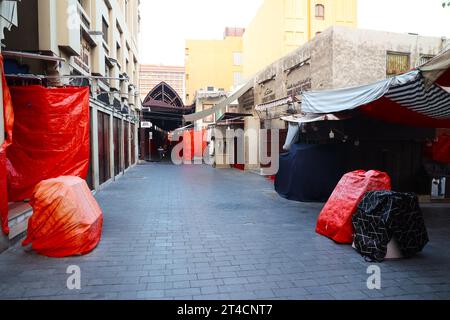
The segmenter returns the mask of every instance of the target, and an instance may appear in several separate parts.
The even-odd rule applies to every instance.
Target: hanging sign
[[[150,122],[142,121],[141,124],[141,128],[152,128],[152,123]]]

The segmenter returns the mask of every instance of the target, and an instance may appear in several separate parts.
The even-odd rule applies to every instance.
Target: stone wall
[[[333,30],[333,37],[332,44],[333,48],[332,59],[333,70],[332,77],[332,88],[339,88],[363,85],[386,79],[386,61],[388,52],[406,53],[410,53],[410,68],[413,69],[418,66],[421,56],[426,55],[436,56],[443,48],[445,44],[441,38],[437,37],[426,37],[415,35],[359,29],[350,29],[342,27],[335,27]]]
[[[302,90],[311,90],[316,91],[363,85],[386,79],[386,61],[388,52],[410,53],[411,70],[416,67],[422,55],[433,56],[438,54],[445,46],[445,42],[440,37],[426,37],[408,34],[403,34],[351,28],[345,27],[333,27],[328,29],[303,46],[260,71],[254,79],[255,105],[265,103],[286,97],[297,89],[297,94]]]

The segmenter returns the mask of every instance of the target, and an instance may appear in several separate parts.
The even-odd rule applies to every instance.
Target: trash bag
[[[352,222],[355,230],[354,241],[354,246],[357,251],[369,261],[375,261],[379,262],[383,261],[386,256],[388,243],[394,238],[398,242],[399,248],[403,256],[407,258],[412,256],[423,250],[429,240],[422,212],[419,205],[418,197],[412,193],[401,193],[386,191],[375,191],[367,193],[359,205],[357,211],[353,217]]]
[[[0,121],[4,122],[4,132],[0,132],[3,136],[6,132],[4,143],[0,145],[0,216],[1,228],[4,234],[8,235],[10,230],[8,224],[8,202],[7,181],[6,158],[6,151],[12,142],[12,136],[14,121],[14,114],[12,104],[10,91],[4,73],[4,64],[2,55],[0,55],[0,68],[2,85],[3,107],[3,119],[0,118]]]
[[[92,251],[99,243],[101,236],[103,220],[103,215],[101,210],[84,180],[80,178],[67,176],[43,181],[36,186],[30,203],[33,209],[33,215],[29,218],[27,237],[23,242],[23,247],[32,244],[33,249],[40,254],[49,257],[63,257],[86,254]]]
[[[22,201],[31,197],[34,187],[41,181],[62,176],[77,176],[85,179],[89,168],[90,150],[89,87],[45,88],[41,86],[25,86],[23,87],[11,87],[11,93],[15,116],[12,144],[7,149],[8,194],[10,202]]]
[[[352,216],[356,211],[358,205],[366,192],[378,190],[391,190],[391,181],[389,176],[385,173],[377,171],[364,171],[360,170],[345,174],[340,181],[320,214],[316,228],[316,232],[330,238],[338,243],[349,244],[353,243],[353,235]]]

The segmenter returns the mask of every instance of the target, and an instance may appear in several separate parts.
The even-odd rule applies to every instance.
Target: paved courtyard
[[[149,164],[134,167],[119,181],[108,186],[96,196],[103,210],[105,219],[102,241],[97,249],[87,256],[61,259],[49,259],[24,250],[18,245],[0,255],[0,298],[21,299],[371,299],[450,299],[450,213],[448,208],[425,210],[427,224],[431,241],[422,253],[413,259],[380,263],[382,275],[382,290],[367,290],[367,263],[349,246],[341,246],[315,233],[315,224],[322,205],[300,203],[284,200],[275,193],[271,182],[257,175],[234,170],[216,170],[206,166],[178,166]],[[66,288],[67,267],[75,264],[81,268],[81,291],[72,291]]]

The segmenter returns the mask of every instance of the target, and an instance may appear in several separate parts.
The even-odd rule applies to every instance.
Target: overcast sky
[[[140,55],[142,64],[184,65],[184,55],[185,39],[221,39],[226,26],[246,27],[252,19],[263,0],[142,0],[141,5],[142,26],[141,30]],[[358,5],[359,9],[358,18],[359,27],[362,28],[400,32],[410,32],[425,35],[450,37],[450,8],[443,9],[441,5],[442,0],[359,0]]]

